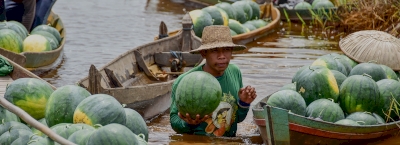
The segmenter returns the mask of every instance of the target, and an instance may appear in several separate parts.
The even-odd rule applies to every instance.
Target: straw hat
[[[230,32],[230,28],[226,26],[218,25],[210,25],[212,26],[208,26],[203,29],[202,38],[202,45],[198,48],[190,51],[190,53],[198,53],[202,50],[207,50],[217,48],[233,47],[234,48],[233,50],[235,51],[244,50],[246,47],[242,45],[237,45],[232,42],[232,38]]]
[[[385,32],[374,30],[363,30],[365,31],[360,31],[350,34],[341,40],[340,39],[339,45],[340,49],[349,57],[354,60],[360,63],[363,62],[371,62],[376,61],[376,63],[385,65],[391,68],[396,71],[400,70],[400,40],[393,36]]]

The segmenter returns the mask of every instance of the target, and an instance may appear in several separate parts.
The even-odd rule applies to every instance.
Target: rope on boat
[[[9,102],[2,96],[0,96],[0,104],[5,108],[18,116],[27,123],[33,127],[39,130],[43,133],[45,134],[57,143],[66,145],[66,144],[70,145],[74,145],[76,144],[60,136],[51,130],[51,129],[44,125],[40,123],[23,110]]]

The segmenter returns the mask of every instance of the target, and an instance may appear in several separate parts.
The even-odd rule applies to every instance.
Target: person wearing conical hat
[[[191,51],[189,53],[200,54],[205,60],[205,64],[200,65],[179,76],[174,82],[172,87],[170,113],[170,122],[171,126],[176,133],[215,136],[225,136],[232,137],[236,136],[237,127],[237,123],[242,122],[246,117],[251,103],[257,96],[254,88],[250,86],[243,87],[241,71],[236,65],[229,63],[232,56],[232,51],[244,50],[246,47],[242,45],[237,45],[233,43],[229,27],[217,25],[204,27],[202,38],[202,45],[198,48]],[[192,119],[189,114],[180,114],[175,103],[175,92],[178,85],[182,78],[188,74],[195,71],[204,71],[209,73],[215,77],[220,84],[223,94],[221,102],[215,111],[211,115],[207,115],[200,119],[198,113],[196,119]]]

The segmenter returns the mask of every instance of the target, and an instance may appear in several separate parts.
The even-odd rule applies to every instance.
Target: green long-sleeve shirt
[[[190,125],[188,124],[178,116],[178,111],[177,107],[175,103],[175,92],[178,85],[182,78],[188,74],[195,71],[203,71],[203,65],[198,66],[179,76],[175,81],[172,87],[171,100],[172,100],[170,110],[170,122],[173,129],[178,133],[183,133],[200,135],[204,135],[219,136],[213,132],[222,127],[220,121],[217,120],[221,120],[221,116],[227,116],[223,119],[229,120],[229,123],[224,125],[225,127],[223,136],[233,137],[236,136],[237,127],[237,123],[243,121],[246,117],[249,110],[248,104],[239,101],[238,93],[239,89],[243,87],[241,72],[237,66],[233,64],[229,64],[227,68],[222,76],[216,78],[220,84],[223,94],[223,96],[219,107],[214,111],[212,117],[208,120],[197,125]],[[232,111],[229,113],[225,112],[221,113],[218,108],[228,110]]]

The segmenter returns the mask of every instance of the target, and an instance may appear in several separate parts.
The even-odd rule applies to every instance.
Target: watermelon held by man
[[[176,92],[176,102],[178,110],[183,116],[188,113],[192,119],[195,119],[198,113],[202,119],[205,115],[210,115],[218,106],[222,97],[222,90],[220,85],[216,78],[210,74],[206,72],[202,71],[196,71],[186,75],[181,81],[177,87]]]

